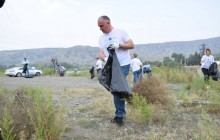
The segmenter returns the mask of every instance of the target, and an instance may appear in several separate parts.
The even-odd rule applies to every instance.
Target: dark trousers
[[[125,100],[123,99],[121,99],[117,96],[113,94],[113,98],[116,110],[115,112],[115,116],[120,117],[126,118],[125,117],[126,113],[125,106]],[[121,66],[124,76],[127,77],[128,73],[129,75],[130,63],[129,65]]]
[[[204,82],[207,83],[208,83],[210,74],[209,75],[209,70],[205,68],[200,69],[202,70],[204,77]]]

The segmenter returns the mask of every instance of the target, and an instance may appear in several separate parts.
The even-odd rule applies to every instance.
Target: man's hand
[[[107,62],[108,58],[106,56],[104,59],[104,62]]]
[[[119,48],[120,46],[120,44],[118,43],[114,43],[110,45],[110,49],[114,49],[114,50]]]

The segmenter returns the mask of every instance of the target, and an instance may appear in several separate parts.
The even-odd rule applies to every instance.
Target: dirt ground
[[[16,77],[11,77],[4,76],[0,77],[0,86],[3,87],[13,89],[15,89],[19,87],[37,87],[50,88],[53,90],[57,90],[65,88],[102,88],[102,87],[96,79],[92,79],[92,80],[86,77],[62,77],[44,76],[36,77],[32,78]]]

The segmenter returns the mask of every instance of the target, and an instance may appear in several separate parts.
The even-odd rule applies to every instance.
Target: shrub
[[[167,107],[173,103],[173,102],[170,97],[167,91],[167,90],[158,79],[152,76],[151,78],[146,78],[142,79],[139,83],[134,85],[132,90],[137,93],[137,94],[142,96],[146,99],[148,103],[154,104],[158,104],[158,103],[163,105],[167,106]]]

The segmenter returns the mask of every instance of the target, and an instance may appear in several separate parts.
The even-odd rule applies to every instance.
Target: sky
[[[97,18],[103,15],[109,16],[113,26],[124,29],[129,35],[135,44],[161,43],[175,41],[186,41],[210,38],[220,36],[220,0],[107,0],[26,0],[6,0],[5,5],[0,10],[0,51],[5,50],[15,50],[39,48],[57,48],[59,47],[66,48],[78,45],[86,45],[98,47],[98,41],[99,37],[102,33],[97,26]]]

